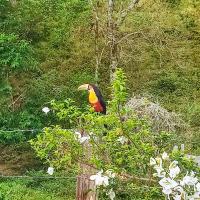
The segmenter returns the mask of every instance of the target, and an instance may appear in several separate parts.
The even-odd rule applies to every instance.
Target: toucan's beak
[[[79,85],[78,90],[88,90],[88,88],[89,84],[84,84],[80,86]]]

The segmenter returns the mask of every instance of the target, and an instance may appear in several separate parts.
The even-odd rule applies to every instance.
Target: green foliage
[[[159,200],[163,200],[164,198],[159,188],[155,186],[156,187],[147,187],[143,185],[139,186],[130,181],[129,183],[125,182],[121,183],[115,188],[119,187],[119,190],[117,194],[116,195],[116,199],[121,200]],[[99,196],[100,196],[99,199],[102,200],[109,200],[109,198],[106,194],[106,192],[101,192]]]
[[[8,112],[0,113],[0,127],[2,127],[0,131],[0,143],[3,144],[14,144],[21,143],[25,141],[29,140],[37,135],[38,131],[37,128],[39,129],[42,127],[41,120],[34,115],[32,115],[29,113],[25,111],[23,111],[19,114],[16,112]],[[18,131],[18,129],[23,129],[21,130],[28,129],[35,129],[35,131]]]
[[[42,176],[45,177],[46,175],[43,171],[35,172],[33,171],[26,174],[27,175],[36,177],[37,178],[11,180],[7,179],[0,179],[0,199],[3,200],[9,200],[13,199],[20,200],[42,200],[40,199],[49,200],[62,200],[66,199],[71,200],[75,199],[75,179],[72,179],[73,175],[69,174],[67,174],[61,173],[56,175],[59,176],[66,176],[70,178],[68,179],[42,179],[38,177]]]
[[[200,115],[200,106],[197,104],[193,104],[191,105],[187,105],[189,106],[185,109],[187,109],[187,113],[186,118],[192,127],[196,127],[196,128],[200,126],[200,123],[198,119],[199,119]]]
[[[161,90],[160,91],[165,93],[166,92],[171,93],[176,91],[178,87],[178,86],[175,81],[176,80],[169,78],[171,77],[162,77],[164,78],[160,78],[157,82],[156,86],[155,87],[156,91],[157,91]]]
[[[112,82],[112,101],[110,103],[112,107],[113,107],[115,111],[119,111],[120,107],[124,106],[125,102],[126,104],[128,93],[127,95],[126,86],[126,77],[121,68],[120,68],[116,71],[115,76],[115,81]]]
[[[73,42],[77,40],[76,33],[76,28],[80,26],[87,26],[90,13],[88,2],[80,0],[67,2],[63,0],[55,1],[43,1],[45,0],[33,1],[23,0],[12,5],[12,2],[1,0],[1,14],[2,20],[0,25],[2,29],[0,50],[4,58],[0,57],[0,62],[8,64],[0,69],[8,70],[9,74],[8,80],[4,78],[0,83],[0,92],[5,95],[0,99],[1,108],[0,112],[7,112],[13,97],[18,97],[21,93],[25,93],[19,103],[19,107],[12,109],[17,112],[10,112],[9,118],[15,119],[12,123],[16,128],[22,125],[13,115],[20,116],[19,112],[23,111],[30,114],[30,118],[34,121],[40,120],[40,124],[49,124],[41,113],[42,106],[53,99],[62,100],[68,97],[74,98],[78,101],[81,95],[77,96],[78,92],[72,92],[79,82],[92,80],[90,69],[80,69],[82,64],[77,63],[77,58],[72,58],[76,52],[71,52],[76,48]],[[29,71],[36,66],[34,58],[38,57],[37,67],[38,71]],[[2,126],[8,126],[11,124],[6,123]],[[34,128],[41,125],[34,124]],[[52,92],[49,92],[49,88],[52,88]],[[79,66],[77,67],[71,67],[75,65]],[[76,64],[74,65],[74,59]]]
[[[200,145],[199,147],[200,140],[200,136],[199,138],[200,133],[199,130],[198,130],[194,131],[194,132],[192,136],[191,142],[192,146],[191,144],[191,149],[192,149],[195,155],[200,155]]]
[[[179,4],[180,6],[181,0],[166,0],[167,3],[169,3],[169,5],[173,7],[177,7]]]
[[[12,34],[8,35],[0,33],[0,56],[1,54],[0,60],[1,72],[1,76],[6,74],[14,70],[23,70],[34,69],[36,64],[35,61],[32,56],[33,54],[32,48],[30,46],[28,42],[24,40],[20,40],[16,35]]]
[[[0,22],[1,20],[0,27],[4,24],[2,23],[8,16],[9,12],[11,9],[11,5],[10,1],[4,0],[0,0]]]
[[[11,132],[7,131],[0,131],[0,143],[3,144],[11,144],[16,143],[23,142],[26,138],[24,133],[19,131],[15,131]]]
[[[14,73],[19,74],[19,72],[21,72],[35,69],[36,67],[36,61],[34,57],[33,49],[32,48],[28,42],[24,40],[22,40],[17,36],[14,34],[8,34],[0,33],[0,93],[3,98],[2,97],[3,100],[2,104],[5,102],[9,102],[9,98],[13,92],[13,87],[11,83],[10,78],[11,74]]]
[[[81,111],[78,107],[74,105],[75,102],[70,99],[67,99],[63,102],[57,102],[53,101],[52,100],[51,105],[53,109],[56,113],[56,117],[57,116],[59,120],[64,120],[65,126],[69,128],[72,127],[74,127],[74,123],[77,124],[78,122],[76,121],[79,117],[81,115]]]
[[[200,176],[200,169],[196,163],[191,159],[187,158],[183,152],[177,151],[173,151],[172,153],[172,157],[173,159],[178,161],[181,168],[186,175],[188,171],[194,171],[196,173],[197,177]]]
[[[94,67],[95,63],[94,38],[95,19],[87,0],[60,0],[56,1],[50,0],[38,0],[34,1],[26,0],[14,1],[0,0],[0,26],[1,30],[0,39],[0,71],[1,75],[0,82],[0,128],[38,128],[58,123],[58,119],[51,113],[47,116],[40,110],[53,99],[58,105],[67,98],[72,98],[80,111],[87,104],[86,95],[78,93],[76,89],[81,83],[94,82]],[[138,4],[133,12],[128,15],[126,21],[120,29],[117,38],[124,37],[119,46],[120,51],[119,60],[120,64],[127,73],[127,80],[130,96],[133,92],[136,94],[147,93],[156,101],[169,110],[178,112],[193,128],[187,136],[193,135],[192,142],[192,152],[199,153],[199,125],[198,118],[200,94],[199,83],[200,77],[199,68],[200,58],[199,27],[200,9],[199,1],[177,0],[169,0],[159,1],[150,0]],[[99,34],[100,51],[103,50],[99,71],[100,87],[107,98],[110,97],[110,90],[106,88],[109,77],[108,71],[109,61],[109,55],[105,39],[107,7],[107,1],[101,1],[99,8],[100,29]],[[166,133],[154,134],[155,145],[162,149],[167,148],[169,142],[173,145],[175,135]],[[116,3],[119,10],[125,9],[129,1],[118,1]],[[25,95],[11,108],[12,102],[25,91]],[[64,128],[69,126],[69,119],[63,119],[60,123]],[[108,118],[99,123],[110,123],[111,131],[115,125],[109,122],[113,117]],[[31,72],[35,65],[34,57],[38,59],[37,72]],[[122,121],[125,113],[130,113],[120,106]],[[91,114],[86,113],[87,120],[97,117]],[[146,122],[140,122],[136,120],[139,125],[147,127]],[[68,108],[64,107],[58,112],[68,112]],[[111,114],[116,107],[112,108],[110,102],[109,109]],[[73,128],[77,122],[72,120],[70,126]],[[122,95],[122,104],[126,98]],[[5,141],[9,142],[12,137],[8,141],[4,134]],[[78,125],[82,126],[85,119]],[[185,140],[188,146],[190,140]],[[117,105],[118,100],[112,104]],[[182,137],[182,132],[177,140]],[[115,89],[120,90],[117,85]],[[118,12],[115,17],[119,16]]]
[[[53,128],[46,128],[42,134],[38,135],[37,139],[31,140],[31,144],[36,151],[37,155],[52,166],[59,168],[61,167],[65,167],[73,169],[78,169],[79,161],[83,159],[84,154],[79,139],[77,141],[75,130],[82,130],[90,136],[91,154],[90,158],[84,156],[84,162],[94,165],[96,168],[106,170],[110,169],[118,174],[123,176],[124,174],[135,177],[142,177],[150,178],[152,174],[149,174],[149,163],[150,157],[155,156],[156,152],[163,151],[171,147],[173,142],[170,134],[163,134],[158,137],[157,133],[152,133],[150,130],[146,121],[137,118],[134,112],[125,108],[125,104],[127,100],[126,84],[125,83],[126,77],[122,70],[118,69],[115,75],[115,79],[112,85],[112,99],[109,103],[107,115],[100,115],[96,113],[88,111],[81,113],[79,108],[74,105],[74,102],[68,99],[65,102],[56,104],[55,100],[52,104],[57,116],[61,119],[65,118],[71,122],[71,130],[64,130],[57,126]],[[149,199],[149,195],[159,195],[159,193],[150,193],[145,198]],[[121,140],[122,138],[126,140],[123,143]],[[121,187],[115,187],[116,191],[120,188]],[[119,185],[122,184],[119,178]],[[119,190],[119,199],[120,197],[121,192]],[[139,182],[138,185],[140,187]]]
[[[53,166],[57,168],[77,166],[78,158],[82,153],[82,148],[80,144],[79,144],[74,136],[73,132],[69,130],[64,130],[62,129],[58,126],[55,127],[51,128],[45,128],[44,132],[38,135],[36,140],[31,140],[30,142],[34,149],[38,154],[38,156],[51,166]]]

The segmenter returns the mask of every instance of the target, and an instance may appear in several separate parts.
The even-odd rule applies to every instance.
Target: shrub
[[[120,189],[124,181],[129,183],[135,180],[135,187],[137,188],[148,187],[148,184],[151,184],[152,175],[149,170],[149,158],[159,152],[171,148],[173,141],[170,134],[164,134],[158,139],[159,134],[151,131],[146,120],[137,118],[134,111],[126,108],[125,105],[127,101],[127,95],[125,83],[126,77],[120,68],[116,73],[115,79],[112,85],[112,99],[108,104],[108,113],[105,115],[100,115],[89,110],[81,113],[79,108],[75,106],[73,101],[68,100],[67,104],[52,104],[58,117],[73,121],[72,122],[70,131],[57,126],[49,128],[45,128],[43,133],[39,134],[36,139],[30,141],[38,156],[51,166],[58,168],[65,168],[75,170],[79,169],[79,161],[92,165],[99,170],[103,170],[93,177],[101,176],[107,180],[108,178],[110,184],[107,189],[102,188],[102,186],[98,187],[103,191],[109,193],[111,186],[115,190],[119,198],[129,198],[125,190],[124,197],[121,193]],[[90,142],[91,147],[90,152],[91,157],[87,157],[84,152],[81,151],[81,144],[86,141]],[[148,200],[149,196],[154,196],[154,199],[161,197],[159,192],[157,192],[157,187],[152,186],[145,198]],[[117,175],[116,180],[104,174],[110,174],[109,170]],[[128,184],[130,187],[134,185]],[[64,107],[59,105],[66,105]]]

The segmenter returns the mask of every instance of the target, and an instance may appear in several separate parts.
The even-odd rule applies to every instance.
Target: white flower
[[[151,157],[150,160],[150,166],[152,166],[156,165],[156,160],[155,159]]]
[[[51,110],[47,107],[45,107],[41,110],[46,114]]]
[[[180,172],[180,168],[177,166],[178,162],[179,161],[174,161],[170,164],[169,169],[169,174],[172,179],[174,179]]]
[[[74,133],[76,138],[81,144],[90,139],[90,136],[84,136],[82,137],[80,132],[76,131]]]
[[[192,173],[190,175],[186,175],[183,179],[180,184],[183,186],[185,185],[194,186],[198,181],[199,180],[195,177],[194,176],[194,172],[190,172]]]
[[[126,143],[127,141],[128,143],[128,139],[126,137],[122,136],[118,138],[117,141],[118,141],[122,144]]]
[[[159,184],[164,188],[162,189],[166,189],[165,190],[174,188],[178,186],[178,183],[170,178],[167,178],[165,177],[159,181]]]
[[[153,174],[154,177],[158,177],[162,178],[165,177],[166,173],[162,167],[162,166],[155,165],[154,168],[154,169],[158,172]]]
[[[172,192],[173,191],[169,188],[163,188],[162,192],[167,195],[171,194]]]
[[[49,167],[47,171],[47,172],[49,175],[53,175],[54,171],[54,168],[53,167]]]
[[[74,132],[76,138],[80,139],[81,137],[81,133],[77,131]]]
[[[110,189],[108,193],[109,198],[112,200],[114,200],[115,196],[116,196],[114,191],[112,190],[114,189]]]
[[[177,165],[175,168],[170,168],[169,171],[170,169],[169,174],[172,179],[173,179],[180,173],[180,169]]]
[[[90,176],[90,180],[94,180],[95,181],[95,185],[98,186],[103,185],[104,186],[108,186],[109,184],[109,180],[108,182],[109,178],[110,177],[104,176],[102,176],[102,171],[99,172],[95,175]]]
[[[163,160],[168,160],[169,158],[168,154],[165,152],[163,152],[162,157]]]
[[[199,181],[196,185],[196,189],[199,193],[200,191],[200,185]]]
[[[177,194],[177,195],[174,196],[174,200],[182,200],[182,196]]]
[[[195,199],[199,199],[200,197],[200,192],[195,192],[193,196],[194,196]]]
[[[79,141],[81,144],[90,139],[90,136],[84,136],[80,138],[79,137]]]

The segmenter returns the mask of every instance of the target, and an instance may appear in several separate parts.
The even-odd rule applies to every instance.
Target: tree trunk
[[[110,82],[112,82],[114,74],[118,65],[118,47],[116,35],[117,30],[115,29],[117,28],[113,18],[114,6],[114,0],[108,0],[108,35],[107,33],[109,48],[110,46],[110,64],[109,68],[110,74]]]
[[[99,78],[99,72],[100,60],[99,45],[99,18],[98,9],[99,1],[97,1],[95,6],[94,4],[93,6],[93,10],[95,17],[95,25],[94,29],[95,39],[95,57],[96,61],[95,72],[95,81],[98,86]]]
[[[90,176],[96,174],[96,172],[95,168],[86,164],[82,163],[80,164],[81,172],[81,173],[77,178],[76,200],[97,200],[98,196],[96,192],[96,189],[94,181],[90,180]],[[86,163],[90,159],[92,150],[90,143],[86,141],[83,145],[83,149],[85,157]]]
[[[90,175],[84,174],[80,174],[82,175],[78,176],[77,181],[77,187],[76,196],[76,200],[97,200],[97,194],[95,190],[95,188],[94,181],[91,181],[90,179]]]

